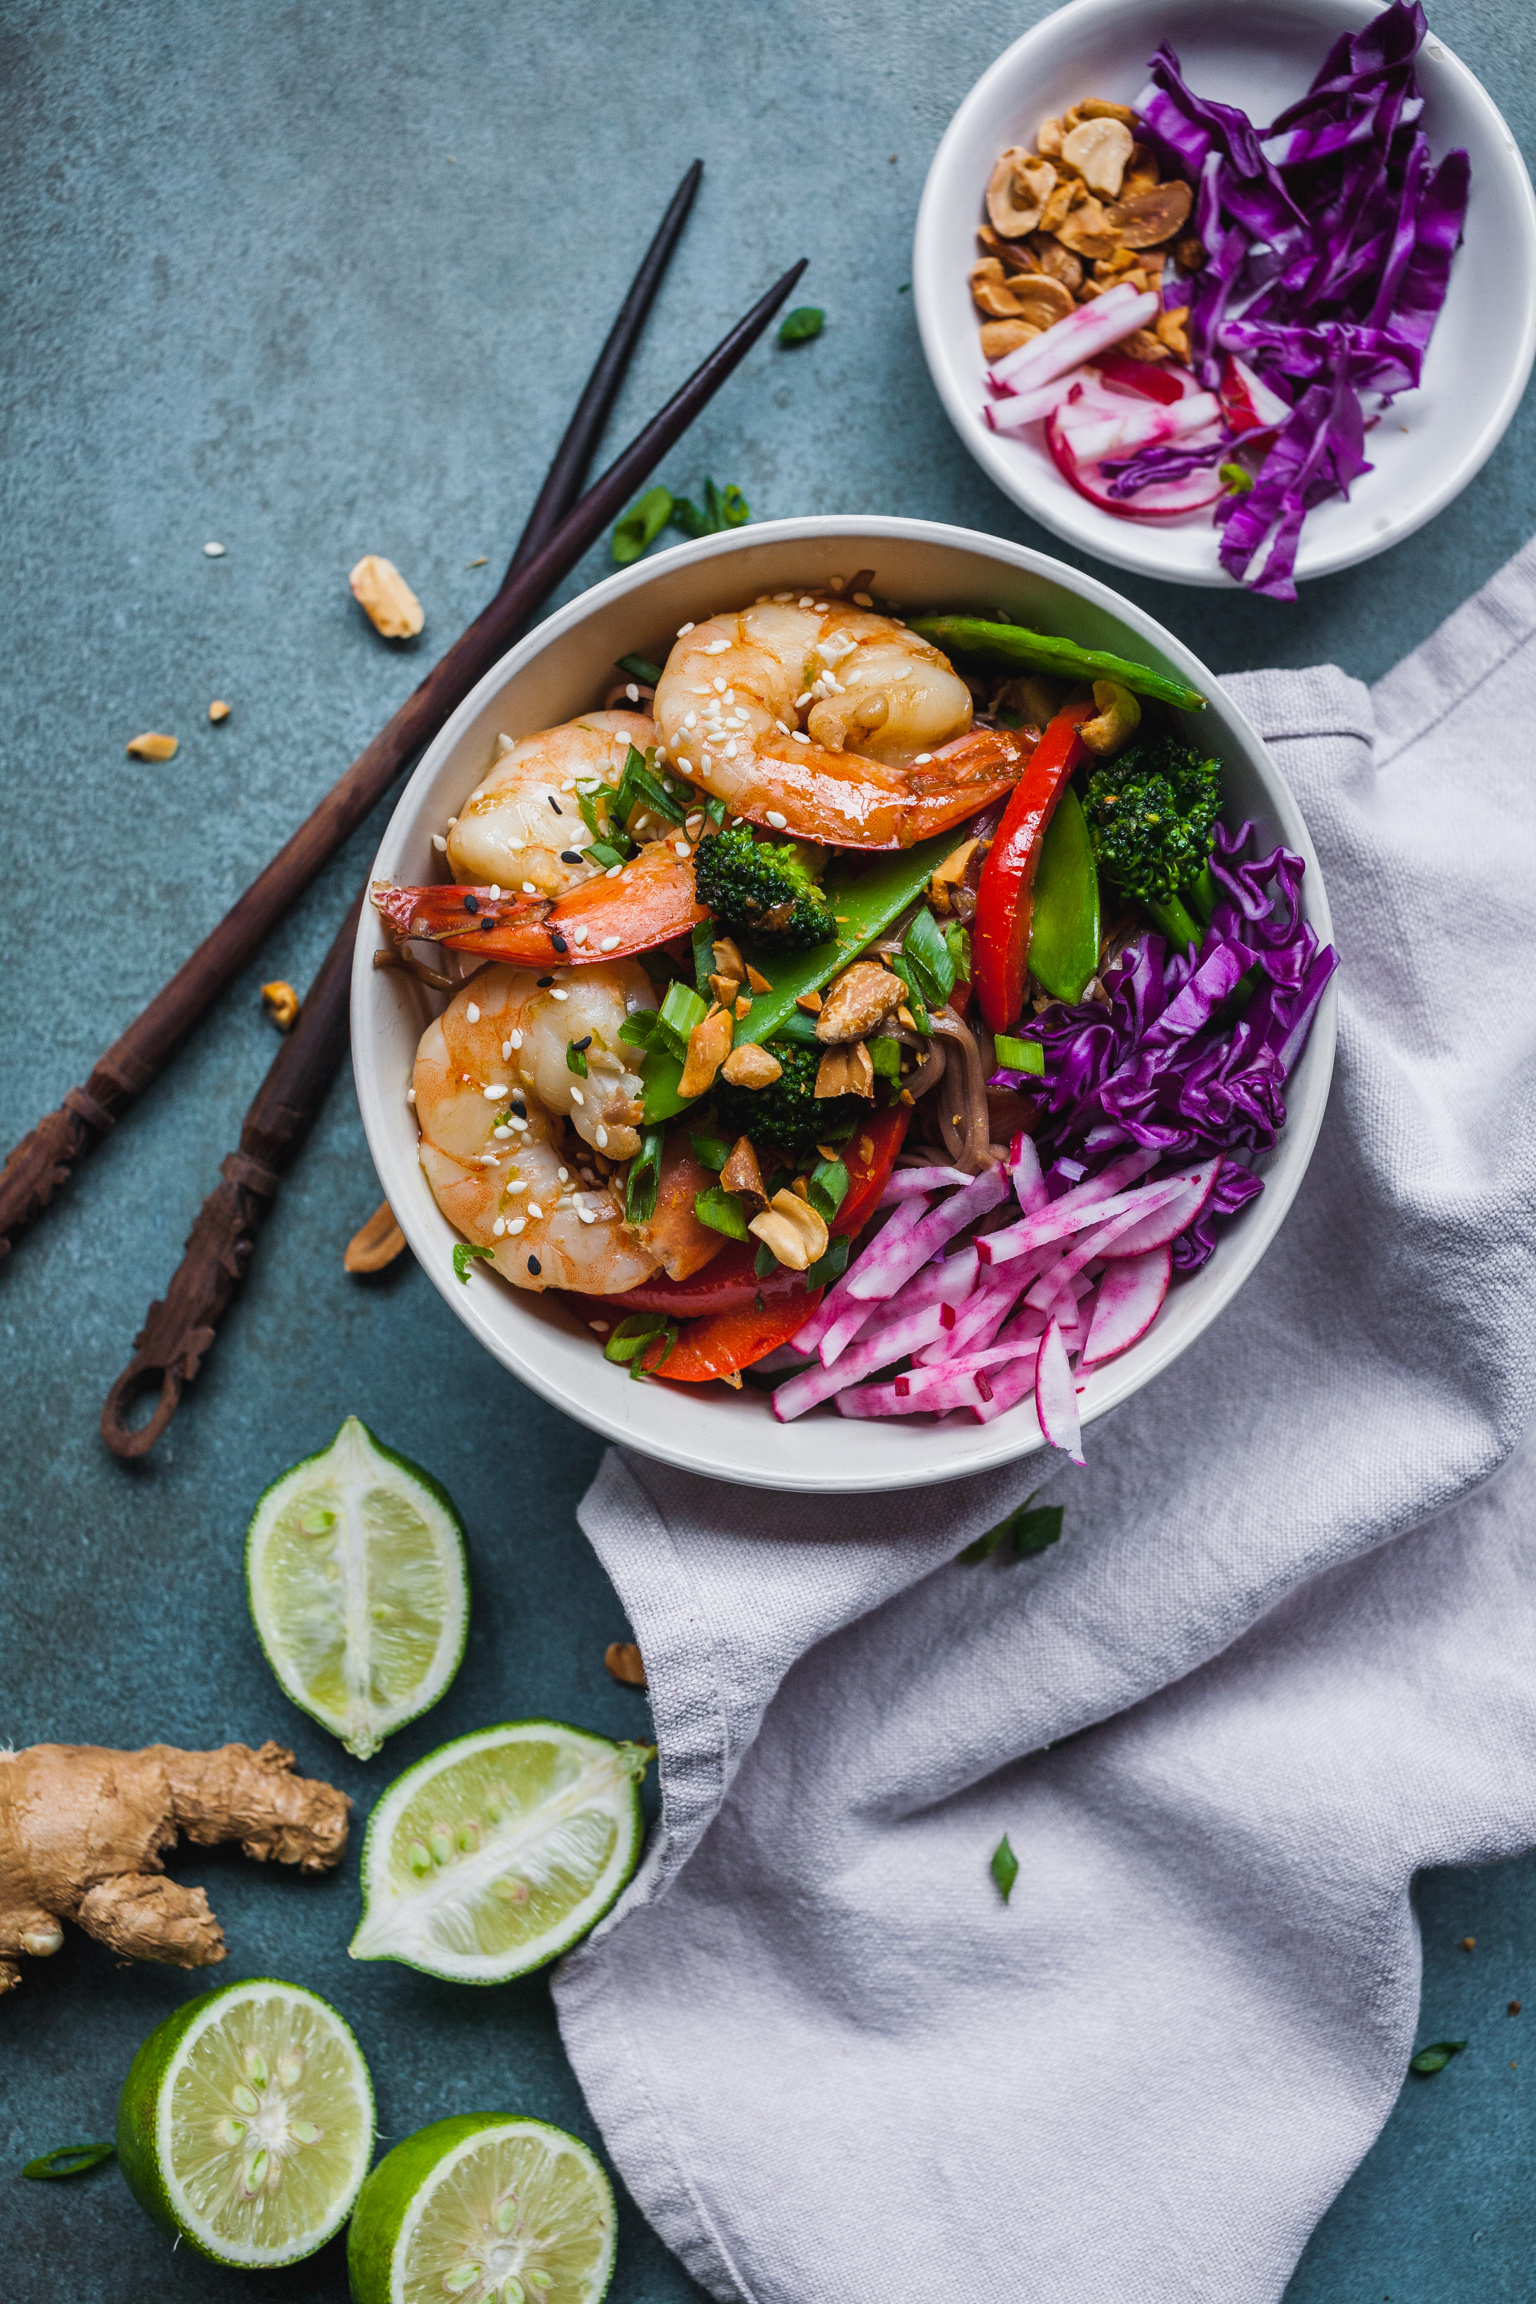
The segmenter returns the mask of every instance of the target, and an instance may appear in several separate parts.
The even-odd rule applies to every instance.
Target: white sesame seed
[[[467,1005],[466,1014],[468,1021],[472,1024],[477,1023],[480,1019],[481,1012],[477,1004],[472,1001]]]
[[[459,819],[455,816],[450,816],[447,820],[447,826],[450,831],[455,827]]]
[[[505,1234],[507,1226],[505,1218],[497,1217],[491,1226],[493,1237],[501,1237]]]
[[[696,710],[689,712],[686,716],[683,724],[686,729],[691,730],[698,726],[698,715]]]
[[[710,655],[717,655],[727,651],[731,643],[726,639],[721,639],[707,644],[704,652]]]
[[[501,1139],[509,1138],[512,1133],[511,1128],[505,1124],[498,1124],[492,1131],[494,1137]]]
[[[512,1178],[508,1183],[506,1188],[509,1193],[520,1194],[527,1190],[526,1180],[519,1178]]]
[[[802,709],[811,702],[813,693],[812,689],[807,689],[795,698],[795,709]]]
[[[501,1050],[502,1061],[506,1062],[510,1059],[512,1052],[512,1042],[508,1040],[502,1043]]]
[[[527,1205],[527,1216],[536,1220],[542,1220],[543,1210],[539,1205],[530,1201]]]
[[[508,848],[516,852],[521,852],[526,846],[526,842],[521,836],[509,835],[507,841]]]
[[[523,1042],[523,1032],[519,1029],[513,1029],[509,1036],[509,1047],[514,1050],[521,1049]]]
[[[717,677],[713,684],[714,692],[718,695],[723,697],[726,689],[726,684],[724,680]]]
[[[856,604],[867,609],[871,608],[873,604],[871,596],[866,593],[859,592],[851,596]]]
[[[557,988],[552,990],[551,994],[551,998],[560,1002],[564,1002],[568,1000],[569,995],[567,990]]]
[[[588,938],[589,930],[585,924],[575,927],[572,933],[572,940],[579,946],[585,944]]]
[[[584,1107],[585,1099],[581,1090],[572,1084],[569,1092],[572,1102],[579,1107]]]
[[[566,1167],[562,1166],[557,1168],[557,1179],[563,1184],[569,1181],[569,1172]]]
[[[623,865],[619,863],[606,868],[603,876],[610,880],[619,876],[623,869]]]
[[[691,853],[691,844],[686,840],[680,839],[674,843],[675,853],[681,858],[687,858]]]
[[[676,637],[680,639],[691,633],[695,628],[694,622],[686,622],[678,629]]]
[[[509,1093],[509,1088],[507,1084],[493,1084],[484,1087],[482,1091],[483,1097],[488,1101],[494,1101]]]
[[[798,606],[803,609],[811,608],[814,604],[811,596],[807,595],[801,597],[798,601]]]
[[[471,801],[475,801],[485,796],[486,787],[482,786],[474,789],[469,797]]]
[[[787,735],[790,734],[788,724],[779,719],[774,722],[779,731]]]
[[[808,734],[802,731],[796,730],[791,732],[793,741],[808,745],[811,740]]]
[[[733,705],[737,702],[734,688],[728,686],[723,691],[724,702],[729,705]]]
[[[210,541],[204,545],[203,549],[205,556],[212,558],[225,556],[225,547],[220,542]]]
[[[502,895],[502,890],[499,884],[492,883],[489,889],[489,896],[492,901],[499,901]]]
[[[616,949],[620,941],[619,936],[609,936],[601,939],[599,949],[606,952]]]
[[[409,1086],[406,1091],[406,1100],[409,1105],[414,1105],[416,1101],[416,1092],[414,1086]]]
[[[632,681],[626,684],[625,693],[629,701],[634,702],[639,702],[639,689],[636,683]]]
[[[586,1225],[592,1225],[596,1220],[595,1213],[584,1207],[578,1207],[577,1212],[580,1221]],[[607,1323],[591,1323],[595,1333],[603,1334],[607,1332]]]
[[[914,756],[913,765],[921,765],[930,763],[933,756],[931,753],[925,752]]]
[[[538,891],[535,883],[525,880],[522,884],[522,892],[527,895],[536,895]]]
[[[738,756],[739,748],[737,742],[733,740],[727,743],[725,747],[725,757],[730,760],[735,760]]]
[[[793,597],[792,591],[781,591],[772,596],[775,603],[781,604],[789,602]]]
[[[595,1130],[595,1141],[598,1149],[602,1150],[606,1148],[608,1141],[608,1133],[605,1127],[599,1125]]]
[[[447,839],[441,835],[432,835],[432,845],[438,854],[446,853]]]
[[[525,1228],[526,1218],[519,1216],[508,1221],[506,1227],[507,1235],[516,1236],[522,1233]]]
[[[786,829],[787,820],[783,814],[771,809],[767,814],[767,819],[771,827],[780,830]]]

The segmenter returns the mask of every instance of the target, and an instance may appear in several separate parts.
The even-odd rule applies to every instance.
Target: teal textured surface
[[[972,467],[929,388],[903,284],[926,160],[965,88],[1040,7],[796,0],[726,16],[696,0],[254,4],[256,0],[79,0],[68,10],[12,0],[0,27],[9,129],[0,165],[11,324],[0,346],[9,617],[0,764],[8,909],[21,928],[0,1013],[0,1142],[47,1111],[213,923],[493,588],[621,293],[684,166],[702,154],[705,184],[609,434],[616,450],[787,262],[812,259],[799,299],[827,309],[818,341],[756,350],[660,475],[681,492],[737,481],[758,515],[875,510],[952,520],[1058,551]],[[407,1261],[362,1284],[343,1275],[340,1250],[379,1198],[345,1077],[284,1191],[220,1339],[159,1453],[132,1470],[106,1456],[96,1418],[274,1049],[257,990],[271,976],[308,984],[372,850],[377,818],[279,929],[159,1084],[0,1272],[0,1650],[6,1739],[201,1745],[276,1736],[359,1802],[352,1854],[333,1879],[309,1883],[225,1852],[179,1858],[178,1878],[206,1883],[230,1943],[221,1977],[276,1972],[325,1992],[354,2023],[374,2071],[385,2141],[450,2112],[505,2106],[592,2132],[538,1978],[486,1995],[348,1959],[362,1816],[392,1775],[440,1741],[498,1718],[549,1712],[616,1735],[645,1732],[646,1700],[608,1679],[602,1649],[626,1627],[572,1516],[598,1444],[501,1374]],[[1497,2304],[1529,2295],[1531,2131],[1521,2039],[1536,2014],[1536,1861],[1422,1882],[1426,1993],[1419,2039],[1468,2036],[1468,2051],[1404,2099],[1302,2259],[1287,2304]],[[475,1604],[467,1660],[443,1704],[360,1767],[281,1697],[248,1625],[240,1569],[244,1524],[263,1485],[355,1412],[447,1483],[468,1522]],[[142,2036],[205,1979],[113,1960],[77,1933],[0,2008],[0,2207],[10,2300],[232,2297],[240,2277],[168,2249],[109,2169],[54,2187],[19,2181],[21,2162],[61,2142],[108,2133],[118,2085]],[[1491,462],[1453,509],[1387,557],[1305,589],[1297,607],[1123,580],[1219,671],[1331,659],[1370,679],[1423,638],[1536,528],[1530,400]],[[1488,83],[1527,150],[1536,106],[1536,20],[1494,0],[1439,0],[1433,26]],[[350,600],[345,571],[369,550],[396,560],[427,608],[419,642],[383,643]],[[614,2304],[674,2304],[698,2292],[624,2202]],[[340,2248],[261,2284],[276,2304],[325,2304],[346,2294]],[[149,728],[181,739],[168,765],[126,760],[126,740]],[[606,571],[594,552],[566,591]]]

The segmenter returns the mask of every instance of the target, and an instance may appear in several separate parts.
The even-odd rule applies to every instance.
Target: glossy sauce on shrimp
[[[760,600],[741,611],[721,611],[682,635],[671,651],[653,701],[664,757],[743,818],[820,843],[864,849],[902,847],[951,827],[1012,786],[1028,750],[1008,731],[972,731],[971,691],[939,650],[890,617],[808,594]]]
[[[445,844],[448,866],[459,885],[497,885],[527,897],[556,898],[598,876],[602,869],[583,854],[591,838],[579,812],[579,792],[595,783],[618,784],[631,743],[642,753],[657,742],[654,724],[640,711],[593,711],[572,722],[512,740],[502,736],[499,756],[448,832]]]

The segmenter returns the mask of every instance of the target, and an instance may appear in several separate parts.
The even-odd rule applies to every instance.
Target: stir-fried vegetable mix
[[[494,822],[451,820],[454,843],[502,841],[505,882],[375,891],[398,951],[422,937],[487,957],[424,1037],[413,1088],[432,1188],[463,1232],[454,1267],[467,1286],[478,1260],[519,1286],[561,1288],[630,1378],[767,1384],[784,1422],[828,1401],[853,1418],[964,1412],[985,1421],[1031,1399],[1047,1439],[1077,1454],[1078,1384],[1146,1331],[1173,1280],[1211,1255],[1220,1225],[1263,1188],[1251,1165],[1284,1127],[1284,1089],[1335,962],[1301,915],[1301,861],[1222,824],[1222,767],[1201,739],[1200,696],[1175,674],[1002,620],[940,615],[904,625],[853,579],[847,603],[787,592],[681,631],[665,662],[632,652],[604,711],[526,743],[575,746],[598,767],[557,782],[512,744],[465,806]],[[947,714],[900,735],[899,710]],[[811,829],[841,813],[849,829],[835,840]]]

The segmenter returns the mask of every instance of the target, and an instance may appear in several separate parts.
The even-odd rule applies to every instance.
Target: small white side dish
[[[1032,142],[1040,122],[1090,94],[1128,104],[1146,87],[1148,57],[1166,39],[1198,94],[1240,106],[1261,126],[1304,92],[1333,41],[1379,13],[1372,0],[1271,0],[1241,8],[1220,0],[1072,0],[1003,52],[961,103],[931,163],[918,215],[913,262],[914,299],[928,369],[951,420],[972,455],[1005,495],[1054,533],[1118,567],[1179,583],[1226,586],[1209,511],[1166,522],[1119,518],[1080,496],[1053,465],[1038,425],[1018,438],[996,435],[982,419],[988,390],[968,282],[989,172],[1006,146]],[[1514,137],[1483,86],[1432,31],[1417,59],[1425,106],[1422,125],[1437,160],[1458,145],[1470,153],[1471,189],[1465,232],[1426,361],[1423,386],[1389,408],[1366,442],[1375,469],[1356,482],[1349,499],[1332,499],[1309,513],[1294,570],[1298,580],[1329,574],[1381,553],[1428,522],[1467,486],[1497,446],[1524,392],[1536,350],[1536,198]]]
[[[1000,606],[1018,622],[1135,657],[1185,678],[1209,697],[1200,733],[1223,762],[1229,821],[1254,818],[1265,846],[1280,841],[1306,858],[1305,913],[1324,941],[1332,935],[1322,878],[1300,812],[1260,739],[1212,676],[1174,636],[1104,585],[1035,552],[959,528],[907,520],[843,516],[767,522],[663,553],[611,578],[557,611],[484,677],[423,757],[393,814],[374,865],[374,877],[413,884],[443,877],[431,840],[482,776],[502,731],[514,736],[557,723],[601,701],[619,655],[635,651],[663,661],[679,625],[790,584],[816,584],[872,566],[878,590],[909,614],[944,608],[985,614]],[[977,1472],[1044,1447],[1032,1405],[983,1426],[962,1418],[860,1422],[821,1409],[785,1428],[774,1421],[765,1392],[630,1381],[562,1299],[516,1291],[478,1266],[462,1284],[451,1268],[457,1234],[437,1208],[418,1163],[418,1129],[405,1096],[430,994],[397,971],[373,967],[384,936],[371,908],[360,925],[352,987],[352,1047],[358,1096],[372,1155],[394,1213],[430,1279],[474,1336],[516,1378],[596,1431],[658,1459],[720,1479],[773,1489],[836,1493],[905,1488]],[[1229,1303],[1275,1236],[1306,1170],[1326,1104],[1334,1050],[1334,996],[1330,987],[1289,1087],[1289,1122],[1275,1149],[1256,1163],[1267,1188],[1226,1227],[1208,1264],[1173,1292],[1144,1340],[1088,1379],[1080,1407],[1088,1426],[1172,1363]]]

